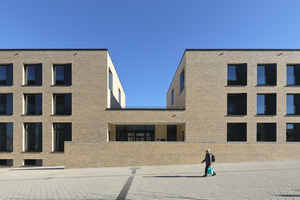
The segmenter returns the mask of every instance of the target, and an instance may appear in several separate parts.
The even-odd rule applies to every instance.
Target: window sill
[[[37,115],[35,114],[23,114],[20,116],[41,116],[42,114]]]
[[[49,87],[69,87],[73,85],[71,85],[52,85]]]
[[[14,85],[12,85],[0,85],[0,87],[10,87]]]
[[[227,85],[224,87],[246,87],[248,85]]]
[[[288,114],[283,117],[300,117],[300,115],[298,114]]]
[[[5,153],[10,154],[8,153],[13,153],[13,151],[0,151],[0,153]]]
[[[244,117],[248,115],[246,114],[240,114],[242,115],[236,114],[228,114],[224,116],[227,117]]]
[[[49,152],[52,154],[64,154],[64,151],[51,151],[53,152]]]
[[[286,85],[283,87],[300,87],[300,85]]]
[[[23,151],[20,153],[26,153],[27,155],[27,153],[31,154],[35,154],[42,153],[42,151]]]
[[[275,117],[276,115],[260,114],[256,114],[258,115],[255,115],[255,117]]]
[[[61,115],[54,114],[49,116],[62,116],[63,117],[68,116],[72,116],[72,114],[68,115],[67,114]]]
[[[257,85],[254,87],[276,87],[278,85]]]
[[[41,87],[43,85],[21,85],[21,87]]]

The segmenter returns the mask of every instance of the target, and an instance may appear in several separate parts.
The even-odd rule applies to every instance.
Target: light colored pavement
[[[214,163],[213,167],[217,174],[216,176],[202,177],[204,169],[204,164],[190,165],[148,166],[142,166],[138,169],[129,167],[115,168],[73,169],[63,169],[62,167],[44,168],[0,168],[0,199],[97,199],[109,200],[120,199],[134,200],[153,199],[172,199],[176,200],[185,199],[199,200],[200,199],[263,199],[300,199],[300,161],[278,161],[274,162],[225,163]]]

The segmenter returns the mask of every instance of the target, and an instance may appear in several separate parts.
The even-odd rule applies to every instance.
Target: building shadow
[[[206,178],[208,177],[198,176],[143,176],[143,178]]]

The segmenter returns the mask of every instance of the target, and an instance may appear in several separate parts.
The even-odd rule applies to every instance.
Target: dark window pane
[[[55,95],[55,106],[56,110],[55,114],[64,114],[65,112],[65,108],[64,104],[65,100],[64,95]]]
[[[228,72],[227,70],[228,74],[227,76],[228,80],[228,85],[236,85],[237,80],[236,67],[237,66],[228,66]]]
[[[175,104],[174,103],[174,90],[172,90],[171,95],[171,105]]]
[[[185,83],[184,70],[180,75],[180,92],[184,89],[185,85]]]
[[[58,85],[64,85],[64,79],[65,81],[64,72],[64,66],[55,66],[55,84]]]
[[[109,88],[112,92],[113,90],[113,75],[111,71],[109,71]]]
[[[25,126],[25,151],[30,151],[41,152],[42,150],[42,123],[26,123]]]
[[[276,123],[257,123],[257,141],[267,141],[276,142]]]
[[[6,151],[7,147],[7,136],[6,129],[7,131],[6,127],[6,123],[1,123],[0,126],[0,151]]]
[[[35,94],[27,94],[26,96],[25,94],[26,108],[26,114],[30,115],[34,115],[35,113]]]
[[[6,83],[7,78],[6,75],[7,74],[6,70],[6,66],[0,66],[0,85],[6,85],[7,81]]]
[[[36,72],[35,71],[35,66],[26,66],[27,83],[27,85],[35,85],[35,78],[36,80],[35,76]]]
[[[177,126],[175,125],[168,125],[167,128],[167,141],[177,141]]]
[[[8,113],[6,112],[7,110],[7,95],[5,94],[1,94],[0,97],[0,114],[5,115]]]
[[[227,141],[247,141],[247,124],[245,123],[228,123],[227,126]]]

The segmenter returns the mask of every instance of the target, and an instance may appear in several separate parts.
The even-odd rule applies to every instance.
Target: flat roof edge
[[[81,51],[108,51],[108,49],[87,49],[81,48],[83,49],[79,48],[75,49],[71,48],[70,49],[66,48],[60,48],[62,49],[57,48],[43,49],[30,48],[28,49],[0,49],[0,51],[68,51],[72,50]]]
[[[185,51],[300,51],[300,49],[185,49]]]

